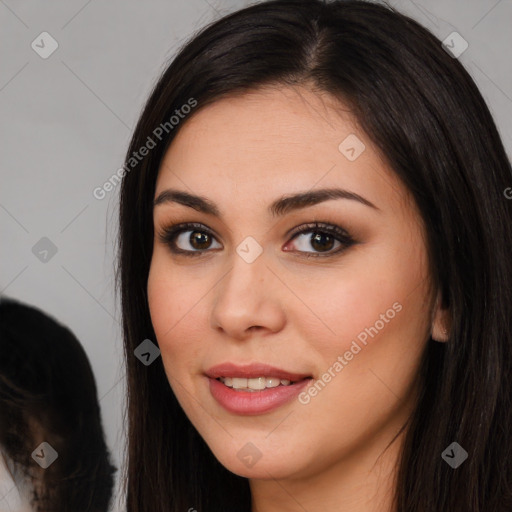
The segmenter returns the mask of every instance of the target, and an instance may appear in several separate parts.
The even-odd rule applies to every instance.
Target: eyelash
[[[315,253],[298,251],[306,257],[327,257],[336,255],[343,252],[356,242],[349,234],[346,230],[336,225],[320,222],[315,222],[303,225],[293,230],[288,236],[291,236],[290,241],[298,237],[298,235],[307,233],[324,234],[332,236],[337,241],[343,245],[336,250],[324,253],[320,252]],[[196,257],[201,256],[210,251],[209,249],[191,251],[179,249],[176,246],[175,240],[182,233],[188,231],[198,231],[214,238],[216,237],[212,232],[203,225],[199,223],[181,223],[165,227],[158,235],[160,242],[166,244],[173,253],[180,254],[189,257]]]

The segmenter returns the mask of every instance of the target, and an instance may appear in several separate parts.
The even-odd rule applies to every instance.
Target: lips
[[[226,363],[210,368],[205,374],[207,378],[209,391],[218,404],[231,413],[242,415],[256,415],[269,412],[284,405],[292,400],[307,386],[311,379],[311,375],[286,371],[266,364],[257,363],[248,365],[236,365],[232,363]],[[252,384],[264,381],[272,387],[264,387],[255,390]]]
[[[259,363],[255,363],[248,365],[237,365],[233,363],[225,363],[214,366],[204,373],[212,379],[217,379],[222,377],[255,379],[261,377],[274,378],[282,380],[287,380],[294,383],[312,376],[310,375],[290,372],[265,364]]]

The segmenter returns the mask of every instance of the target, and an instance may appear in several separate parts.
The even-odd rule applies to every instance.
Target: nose
[[[255,331],[268,332],[276,332],[283,328],[286,319],[283,304],[285,287],[275,275],[275,271],[268,266],[264,253],[251,263],[247,262],[235,252],[230,260],[231,266],[214,289],[211,317],[211,327],[222,332],[229,337],[240,340],[250,337]]]

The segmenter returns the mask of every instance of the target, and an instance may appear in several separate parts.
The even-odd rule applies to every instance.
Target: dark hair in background
[[[111,498],[116,468],[109,462],[109,453],[104,437],[94,376],[84,349],[71,331],[40,310],[6,297],[0,299],[0,448],[33,484],[33,505],[37,511],[52,512],[107,512]],[[41,438],[52,446],[58,453],[57,459],[43,471],[30,456],[40,443]]]
[[[406,434],[396,490],[397,512],[501,512],[512,510],[512,437],[508,429],[512,423],[512,201],[506,201],[502,191],[512,184],[511,167],[492,116],[472,78],[457,59],[452,58],[433,34],[412,19],[387,6],[361,1],[278,0],[261,3],[227,15],[198,32],[179,52],[157,82],[143,110],[127,153],[127,159],[145,143],[154,130],[192,97],[199,103],[192,113],[222,98],[267,86],[305,85],[333,95],[351,108],[367,136],[375,143],[393,170],[411,192],[425,222],[431,275],[453,317],[448,343],[428,341],[419,376],[421,395]],[[180,407],[167,381],[161,358],[146,368],[132,354],[145,337],[156,341],[149,314],[146,289],[153,244],[152,204],[159,164],[185,118],[122,180],[117,277],[121,295],[128,384],[128,426],[127,511],[176,512],[190,509],[229,512],[250,511],[249,481],[228,471],[214,457]],[[453,470],[440,455],[455,440],[470,454],[459,468]]]

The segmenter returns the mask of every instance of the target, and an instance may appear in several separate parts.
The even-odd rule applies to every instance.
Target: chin
[[[255,451],[253,458],[249,455],[250,449],[246,449],[245,451],[237,450],[237,453],[224,454],[220,457],[214,454],[218,461],[229,471],[239,476],[251,479],[267,480],[288,478],[295,474],[298,468],[297,461],[291,460],[283,460],[283,458],[270,454],[266,456],[263,454],[258,458]]]

